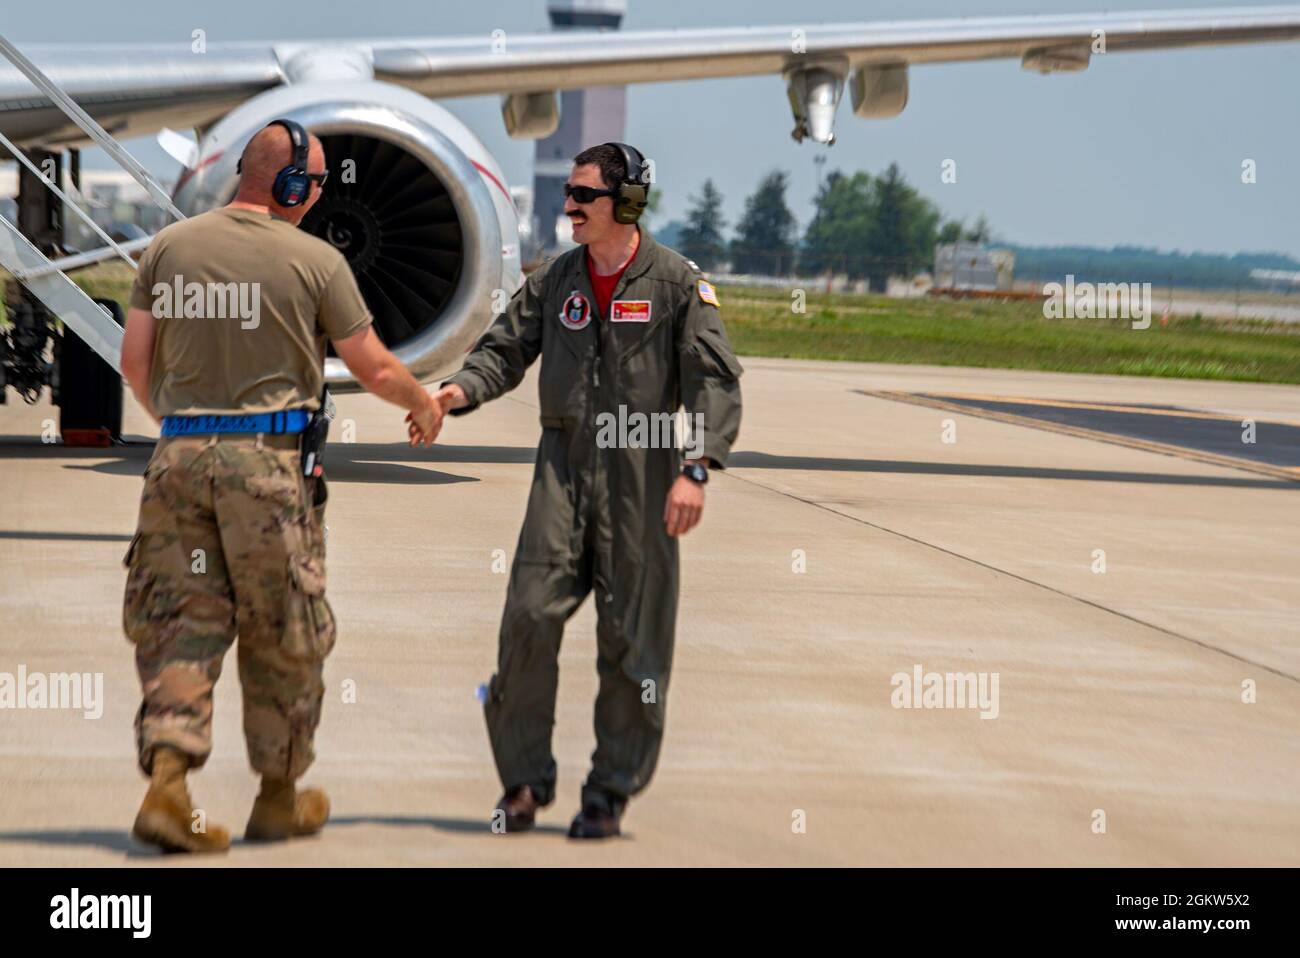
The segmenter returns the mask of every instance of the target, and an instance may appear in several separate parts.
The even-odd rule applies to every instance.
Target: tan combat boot
[[[322,828],[329,816],[329,801],[324,791],[312,788],[297,792],[293,781],[263,776],[261,790],[255,802],[244,836],[246,841],[277,841],[314,834]]]
[[[171,747],[161,746],[155,750],[150,785],[134,823],[132,833],[138,840],[159,847],[165,851],[200,853],[226,851],[230,844],[230,835],[224,827],[208,824],[203,831],[194,831],[196,821],[186,783],[189,762],[185,754]]]

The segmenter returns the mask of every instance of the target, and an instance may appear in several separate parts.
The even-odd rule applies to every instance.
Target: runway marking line
[[[1279,466],[1197,450],[1171,444],[1136,438],[1084,427],[1068,425],[1021,415],[950,402],[937,396],[888,390],[853,389],[853,392],[873,398],[925,406],[955,413],[1107,443],[1181,459],[1254,473],[1292,482],[1300,482],[1300,468]],[[985,401],[1008,403],[1033,402],[1006,397],[984,397]],[[1046,401],[1036,401],[1043,405],[1065,405]],[[1221,418],[1217,413],[1202,418]],[[1120,412],[1112,407],[1097,407]],[[952,396],[948,398],[976,398]]]
[[[1198,410],[1176,409],[1126,404],[1113,404],[1067,400],[1047,399],[970,394],[944,393],[943,398],[981,402],[991,402],[1022,405],[1032,405],[1063,408],[1095,410],[1099,411],[1235,422],[1240,423],[1245,417],[1267,424],[1288,426],[1300,428],[1300,422],[1287,420],[1260,420],[1256,417],[1246,417]]]

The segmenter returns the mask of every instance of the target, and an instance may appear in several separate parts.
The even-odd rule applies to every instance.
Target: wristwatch
[[[682,474],[693,481],[702,485],[707,483],[708,479],[708,469],[701,463],[697,461],[688,461],[683,465]]]

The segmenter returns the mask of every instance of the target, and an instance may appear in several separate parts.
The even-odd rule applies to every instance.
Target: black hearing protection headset
[[[267,127],[278,125],[284,128],[290,135],[292,147],[292,159],[290,165],[283,167],[277,174],[272,187],[272,196],[279,205],[286,207],[294,207],[304,202],[309,193],[310,178],[307,172],[309,145],[308,133],[295,119],[279,118],[268,123]],[[242,172],[242,155],[236,167],[237,173]]]
[[[650,185],[642,179],[645,168],[645,159],[639,151],[627,144],[616,142],[603,143],[619,151],[625,163],[625,173],[623,181],[619,184],[614,201],[614,220],[621,224],[635,224],[647,207]]]

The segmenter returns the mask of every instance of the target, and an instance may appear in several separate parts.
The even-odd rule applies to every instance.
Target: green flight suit
[[[498,771],[506,788],[529,784],[542,805],[553,800],[557,768],[551,749],[558,671],[557,661],[564,624],[594,588],[596,593],[599,690],[595,706],[596,747],[582,802],[617,811],[648,783],[658,759],[674,640],[679,578],[677,540],[668,537],[663,517],[668,490],[681,472],[682,450],[646,437],[614,445],[596,440],[600,427],[619,416],[670,414],[682,407],[702,430],[690,445],[722,469],[740,428],[740,368],[726,336],[713,290],[691,261],[660,245],[642,227],[639,249],[614,290],[608,317],[600,315],[588,276],[585,246],[568,251],[532,273],[449,382],[461,386],[469,402],[462,414],[515,388],[539,354],[542,359],[539,392],[542,431],[527,510],[514,559],[500,633],[497,671],[488,685],[485,714]]]

